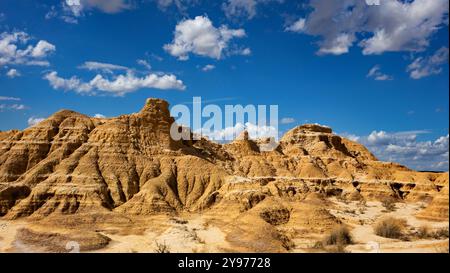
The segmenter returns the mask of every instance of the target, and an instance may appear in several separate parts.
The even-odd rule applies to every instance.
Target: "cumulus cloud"
[[[44,120],[45,120],[44,118],[32,117],[30,117],[27,121],[27,122],[29,126],[33,126],[43,121]]]
[[[94,118],[102,118],[100,119],[106,118],[106,116],[102,114],[97,113],[97,114],[94,115]]]
[[[98,74],[91,80],[89,82],[85,82],[75,76],[68,78],[59,77],[56,71],[53,71],[46,74],[44,77],[54,89],[60,89],[68,91],[74,91],[80,94],[95,95],[101,92],[117,96],[124,96],[125,94],[133,92],[139,89],[150,88],[166,90],[171,89],[183,90],[186,88],[182,81],[177,79],[176,76],[168,74],[164,75],[160,75],[151,73],[143,77],[138,77],[130,71],[125,74],[116,75],[111,78],[106,78],[102,75]]]
[[[381,68],[379,65],[375,65],[374,67],[370,69],[367,75],[368,78],[372,78],[378,81],[394,80],[393,79],[393,77],[389,75],[385,74],[381,72]]]
[[[203,68],[202,66],[202,71],[207,72],[215,69],[215,65],[209,64],[205,65]]]
[[[208,17],[204,16],[198,16],[193,19],[187,19],[178,23],[176,27],[172,43],[164,45],[164,49],[170,54],[176,57],[180,60],[185,60],[189,59],[189,54],[192,53],[200,56],[221,59],[227,52],[227,50],[232,39],[246,36],[245,29],[230,29],[225,25],[216,28]]]
[[[0,65],[27,65],[48,66],[49,64],[45,58],[56,50],[56,47],[52,44],[44,40],[40,40],[36,45],[30,43],[31,38],[26,32],[3,32],[0,36]]]
[[[431,56],[427,57],[417,57],[407,68],[408,73],[409,71],[411,79],[420,79],[431,75],[440,74],[442,70],[442,65],[448,62],[449,56],[449,50],[447,47],[443,47],[438,50]]]
[[[129,70],[129,68],[127,67],[113,64],[98,62],[92,61],[88,61],[78,67],[81,69],[85,69],[91,71],[101,71],[107,73],[113,73],[113,71],[118,70]]]
[[[367,5],[366,1],[356,0],[310,0],[309,7],[313,10],[306,17],[304,22],[298,21],[287,27],[288,30],[320,37],[318,54],[331,54],[338,55],[347,53],[356,42],[361,47],[363,54],[367,55],[398,51],[406,51],[417,52],[428,48],[430,36],[442,26],[448,23],[448,0],[415,0],[409,1],[381,0],[379,5]]]
[[[385,161],[398,162],[416,170],[443,171],[448,171],[449,167],[449,135],[442,136],[432,141],[420,141],[418,138],[419,135],[427,134],[430,132],[423,130],[411,131],[390,133],[383,131],[373,131],[369,136],[359,136],[351,135],[347,137],[364,145],[380,159]]]
[[[273,2],[283,3],[285,0],[229,0],[222,4],[222,9],[224,10],[225,14],[228,18],[245,17],[249,19],[254,18],[257,14],[258,9],[258,5]]]
[[[6,74],[7,77],[12,78],[18,77],[22,75],[21,74],[18,70],[14,69],[10,69]]]

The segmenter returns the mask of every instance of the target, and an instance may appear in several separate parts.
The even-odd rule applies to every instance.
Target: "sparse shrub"
[[[356,214],[356,211],[351,209],[346,209],[345,208],[344,213],[352,214]]]
[[[345,245],[352,244],[352,238],[351,234],[349,230],[346,226],[342,225],[340,225],[336,227],[325,237],[324,242],[325,245]]]
[[[362,199],[358,202],[357,206],[361,208],[366,208],[367,206],[367,201],[364,199]]]
[[[171,218],[171,221],[175,222],[177,224],[184,225],[188,223],[188,221],[183,219],[175,218]]]
[[[449,237],[449,227],[445,227],[437,230],[432,234],[432,237],[436,239],[448,239]]]
[[[429,226],[425,226],[427,225],[419,227],[418,231],[417,232],[417,237],[421,239],[425,239],[430,237],[431,236],[430,231],[430,230]]]
[[[353,191],[355,192],[350,193],[348,198],[352,201],[359,201],[363,200],[363,198],[361,194],[357,191]]]
[[[197,230],[191,230],[189,233],[193,240],[201,244],[204,244],[205,242],[204,240],[199,237],[196,231]]]
[[[404,236],[403,235],[403,231],[406,225],[406,221],[401,219],[397,219],[392,217],[388,217],[383,219],[376,224],[374,228],[375,234],[382,237],[395,239],[399,239]]]
[[[165,242],[161,243],[160,243],[157,241],[155,241],[156,249],[155,247],[155,252],[158,253],[170,253],[170,250],[168,246]]]
[[[348,204],[349,202],[349,201],[342,193],[341,195],[337,195],[336,197],[337,201],[341,202],[345,204]]]
[[[323,243],[322,241],[318,241],[311,247],[314,249],[323,249],[324,247]]]
[[[381,200],[382,207],[383,206],[386,210],[387,211],[395,211],[396,209],[396,199],[392,197],[386,197]]]

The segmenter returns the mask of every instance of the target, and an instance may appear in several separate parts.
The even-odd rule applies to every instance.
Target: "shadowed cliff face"
[[[270,152],[262,152],[260,146],[263,142],[243,137],[229,144],[221,145],[204,139],[197,141],[174,141],[170,136],[170,129],[175,120],[170,115],[168,102],[157,99],[148,99],[140,112],[107,119],[93,118],[68,110],[59,111],[40,123],[23,131],[0,132],[0,214],[7,218],[15,218],[25,216],[45,216],[55,213],[71,214],[83,212],[112,211],[140,215],[209,209],[233,202],[248,209],[268,197],[275,197],[303,200],[309,194],[313,192],[329,195],[342,195],[357,194],[367,198],[377,198],[388,195],[407,200],[431,198],[448,185],[448,174],[418,173],[394,163],[380,162],[362,145],[333,134],[331,129],[317,125],[305,125],[294,128],[283,137],[278,148]],[[442,203],[449,200],[435,201],[441,211]],[[436,215],[446,215],[441,212]]]

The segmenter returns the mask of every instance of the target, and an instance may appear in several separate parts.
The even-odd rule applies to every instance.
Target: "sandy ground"
[[[171,253],[202,252],[212,253],[233,251],[233,246],[227,240],[226,228],[220,225],[209,216],[199,214],[195,215],[188,215],[175,217],[159,216],[149,219],[142,233],[131,234],[111,232],[106,229],[97,232],[110,238],[111,242],[104,248],[89,252],[152,253],[157,252],[157,245],[165,245]],[[416,230],[423,226],[427,226],[432,230],[449,226],[449,222],[434,222],[418,219],[414,216],[424,205],[420,203],[411,204],[403,203],[397,203],[395,212],[386,212],[380,202],[367,202],[363,209],[355,202],[344,203],[335,199],[329,199],[334,203],[329,212],[339,219],[350,227],[354,244],[347,246],[345,250],[352,253],[385,253],[405,252],[418,253],[434,253],[448,251],[448,240],[416,239],[409,241],[404,241],[384,238],[374,234],[372,225],[382,217],[389,216],[406,219],[409,231]],[[26,227],[31,227],[35,228],[34,223],[30,223],[26,219],[22,220],[8,221],[0,219],[0,252],[40,252],[39,246],[32,246],[24,243],[16,238],[17,230]],[[296,246],[290,252],[302,253],[311,252],[321,252],[312,248],[314,243],[323,238],[324,234],[302,234],[292,239]]]
[[[135,252],[142,253],[152,253],[157,252],[157,244],[166,245],[168,249],[171,253],[175,253],[198,252],[207,253],[224,252],[224,249],[229,247],[225,239],[225,234],[217,227],[206,224],[205,220],[200,215],[196,215],[188,218],[179,217],[168,219],[169,226],[160,233],[147,230],[143,235],[128,235],[124,236],[111,234],[103,232],[102,234],[112,239],[108,247],[94,252],[108,252],[121,253],[126,252],[131,253]]]
[[[347,247],[346,250],[350,252],[359,253],[373,252],[378,253],[430,253],[441,252],[448,244],[448,240],[433,240],[423,239],[406,242],[398,240],[385,238],[376,235],[373,230],[373,226],[377,220],[388,216],[401,219],[405,219],[410,230],[416,230],[421,227],[426,226],[433,230],[441,228],[448,227],[449,222],[435,222],[418,219],[414,215],[423,208],[424,204],[419,202],[417,203],[396,203],[396,211],[387,212],[380,202],[367,202],[363,211],[359,211],[357,202],[351,202],[347,204],[334,200],[337,208],[329,211],[351,227],[352,227],[351,233],[356,244]]]

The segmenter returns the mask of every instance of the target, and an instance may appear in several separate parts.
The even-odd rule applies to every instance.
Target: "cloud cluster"
[[[248,48],[240,51],[227,51],[230,45],[231,40],[235,38],[241,38],[246,36],[245,29],[230,29],[225,25],[216,28],[208,17],[204,16],[198,16],[193,19],[189,19],[183,20],[177,24],[172,43],[164,45],[164,49],[170,54],[176,57],[180,60],[188,60],[190,53],[205,57],[208,57],[216,59],[221,59],[226,53],[231,54],[248,54]]]
[[[393,77],[389,75],[385,74],[381,72],[381,68],[379,65],[375,65],[374,67],[370,69],[367,75],[368,78],[372,78],[378,81],[394,80],[393,79]]]
[[[356,0],[311,0],[309,5],[312,10],[305,18],[301,18],[286,28],[287,30],[320,37],[318,54],[331,54],[338,55],[347,53],[356,42],[361,47],[364,55],[379,54],[386,52],[403,51],[419,52],[425,49],[429,44],[429,37],[443,25],[448,23],[449,0],[414,0],[410,1],[380,0],[380,5],[367,5],[366,1]]]
[[[40,40],[34,45],[30,43],[31,38],[26,32],[4,32],[0,34],[0,66],[7,65],[25,65],[48,66],[49,64],[46,57],[55,51],[56,47],[52,44],[44,40]]]
[[[23,104],[18,103],[21,99],[16,97],[0,96],[0,102],[2,101],[11,102],[9,103],[1,103],[0,106],[0,112],[2,112],[6,110],[11,110],[15,111],[20,110],[25,110],[29,108]]]
[[[353,135],[345,135],[350,139],[357,141],[364,145],[381,160],[393,162],[398,162],[416,170],[441,171],[448,171],[449,167],[449,135],[442,136],[433,141],[419,141],[417,136],[429,133],[428,131],[420,130],[418,131],[413,131],[390,133],[383,131],[373,131],[370,135],[362,137]]]
[[[182,81],[177,79],[176,76],[170,74],[166,75],[161,75],[150,73],[143,77],[136,76],[133,72],[129,71],[125,74],[116,75],[111,78],[107,78],[100,74],[97,74],[93,79],[88,82],[85,82],[75,76],[68,78],[59,77],[56,71],[46,73],[44,77],[54,89],[60,89],[68,91],[74,91],[80,94],[95,95],[101,92],[117,96],[124,96],[125,94],[133,92],[139,89],[149,88],[166,90],[171,89],[183,90],[186,88]]]
[[[407,68],[408,73],[409,71],[411,79],[420,79],[431,75],[440,74],[442,70],[442,65],[448,62],[449,56],[449,50],[447,47],[443,47],[438,50],[431,56],[427,57],[417,57]]]
[[[244,124],[237,122],[234,126],[228,127],[218,130],[211,131],[203,128],[195,131],[194,133],[203,135],[212,140],[220,142],[228,141],[232,141],[236,139],[240,134],[246,130],[249,134],[250,139],[270,138],[269,137],[278,138],[278,131],[275,127],[271,126],[261,126],[253,124],[248,122]]]

